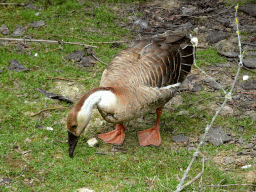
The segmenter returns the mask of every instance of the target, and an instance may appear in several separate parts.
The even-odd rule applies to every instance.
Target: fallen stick
[[[23,42],[27,41],[32,42],[40,42],[45,43],[60,44],[65,44],[80,45],[85,46],[85,48],[91,48],[89,47],[97,48],[99,47],[85,44],[78,42],[65,42],[52,40],[48,40],[32,39],[26,39],[10,38],[0,38],[0,40],[18,41],[22,41]]]
[[[26,4],[24,3],[0,3],[0,5],[11,5],[24,6]]]
[[[67,109],[71,107],[61,107],[57,108],[50,108],[44,109],[30,116],[32,117],[37,115],[43,112],[50,110],[54,110],[63,109]]]
[[[203,175],[204,171],[201,171],[198,175],[188,182],[182,186],[181,185],[181,190],[182,190],[188,186],[193,183],[197,180]]]
[[[224,185],[202,185],[202,187],[217,187],[215,188],[219,187],[223,187],[236,186],[249,186],[256,187],[256,185],[252,184],[228,184]]]

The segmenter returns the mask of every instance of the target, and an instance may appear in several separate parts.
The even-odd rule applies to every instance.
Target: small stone
[[[242,144],[246,141],[242,138],[239,138],[238,143],[240,144]]]
[[[207,136],[209,138],[209,142],[213,144],[215,146],[219,146],[223,144],[224,143],[228,142],[232,140],[232,138],[225,133],[222,129],[222,127],[217,127],[219,128],[211,129],[210,130]]]
[[[78,189],[73,192],[95,192],[95,191],[86,187],[84,187],[79,189]]]
[[[8,35],[10,32],[8,28],[5,24],[2,24],[0,28],[0,33],[1,31],[3,35]]]
[[[234,162],[236,160],[232,157],[225,157],[223,158],[224,164],[230,164]]]
[[[87,143],[89,146],[90,147],[95,147],[99,144],[97,139],[95,138],[91,138],[93,139],[89,139],[87,142]]]
[[[51,131],[53,131],[53,128],[51,127],[47,127],[44,129]]]
[[[20,62],[15,59],[12,60],[8,62],[11,64],[8,68],[10,70],[18,72],[24,71],[28,71],[29,69],[24,66],[23,65],[19,63]]]
[[[173,136],[173,138],[172,138],[174,142],[181,143],[186,142],[188,139],[188,137],[181,135],[175,135],[177,136]]]
[[[27,29],[21,26],[17,25],[16,29],[15,30],[11,36],[22,36],[25,32],[26,30]]]
[[[252,143],[248,143],[250,144],[246,144],[244,147],[244,149],[249,149],[254,147],[254,144]]]
[[[189,115],[189,112],[187,111],[179,111],[178,115],[177,113],[178,116],[185,115],[185,116]]]
[[[45,24],[44,20],[40,20],[42,21],[35,21],[30,24],[30,26],[35,28],[40,27],[45,25]]]
[[[220,111],[220,115],[224,116],[233,115],[233,109],[232,108],[228,106],[224,106],[221,112]]]
[[[208,37],[207,35],[206,40],[210,42],[211,44],[216,43],[221,40],[228,38],[230,35],[226,33],[219,31],[216,31],[212,32]]]
[[[188,151],[195,151],[197,149],[195,147],[189,146],[187,148]]]
[[[226,57],[233,58],[237,58],[238,57],[238,53],[234,52],[225,52],[217,51],[218,53],[219,54]]]
[[[30,143],[31,141],[31,139],[27,138],[25,140],[26,143]]]
[[[238,126],[238,132],[244,132],[244,126]]]
[[[86,54],[84,53],[86,52],[77,50],[76,51],[69,53],[67,57],[65,58],[71,60],[73,59],[77,61],[77,62],[81,61],[82,57]]]
[[[255,58],[245,58],[247,59],[243,59],[243,64],[246,66],[244,67],[255,69],[256,67],[256,65]]]
[[[256,80],[250,80],[252,81],[248,81],[242,84],[241,85],[242,88],[246,90],[256,90]]]

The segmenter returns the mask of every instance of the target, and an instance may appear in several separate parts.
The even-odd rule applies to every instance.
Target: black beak
[[[80,136],[77,136],[72,133],[68,131],[68,138],[69,150],[69,154],[70,158],[73,158],[73,153],[77,144],[79,137]]]

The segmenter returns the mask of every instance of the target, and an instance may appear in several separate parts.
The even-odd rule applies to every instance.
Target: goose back
[[[169,85],[172,85],[183,81],[190,71],[193,63],[193,47],[186,35],[182,34],[176,34],[165,37],[156,37],[133,42],[129,47],[122,51],[112,60],[103,73],[100,85],[102,87],[110,87],[114,89],[116,94],[120,99],[120,108],[115,114],[119,120],[124,119],[130,120],[161,106],[162,106],[172,98],[176,90],[175,88],[168,88]],[[98,109],[103,113],[104,113],[102,109]],[[102,114],[104,118],[107,114]],[[121,114],[126,116],[122,117],[121,118]]]

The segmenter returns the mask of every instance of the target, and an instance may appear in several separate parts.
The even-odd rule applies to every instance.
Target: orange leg
[[[122,124],[117,124],[115,130],[111,131],[107,133],[100,134],[99,133],[98,138],[102,140],[106,143],[116,144],[118,145],[123,143],[125,138],[125,135],[124,130],[127,128]]]
[[[159,130],[160,118],[162,114],[162,108],[158,108],[156,111],[157,115],[157,118],[155,126],[149,129],[142,131],[138,132],[138,137],[140,146],[144,146],[151,145],[157,146],[160,145],[161,141],[160,131]]]

